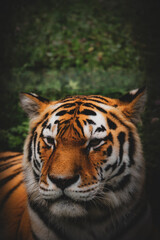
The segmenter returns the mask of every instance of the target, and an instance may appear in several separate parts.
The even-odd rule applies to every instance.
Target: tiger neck
[[[113,212],[108,209],[102,209],[98,211],[90,211],[90,213],[87,217],[79,219],[64,219],[52,217],[49,217],[49,214],[47,213],[47,209],[41,209],[43,208],[32,203],[29,204],[29,210],[31,218],[31,223],[32,229],[35,235],[41,239],[45,239],[47,236],[47,239],[62,240],[62,239],[67,240],[76,240],[74,239],[81,240],[96,240],[94,239],[101,240],[105,239],[108,240],[117,239],[116,235],[120,236],[121,234],[122,238],[117,238],[123,240],[123,235],[127,233],[134,226],[137,218],[139,222],[139,218],[145,218],[146,213],[147,209],[146,205],[142,199],[132,206],[133,207],[126,206],[113,211]]]

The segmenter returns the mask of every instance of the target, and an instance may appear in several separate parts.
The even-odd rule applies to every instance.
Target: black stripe
[[[49,129],[50,131],[51,127],[51,122],[47,127],[47,129]]]
[[[110,178],[109,179],[109,180],[120,175],[125,171],[126,167],[126,163],[123,163],[121,167],[119,169],[117,173]],[[116,163],[117,163],[117,162],[116,161]]]
[[[80,134],[77,129],[73,126],[74,131],[78,134],[79,138],[80,136]]]
[[[107,171],[111,168],[111,164],[108,164],[105,168],[104,170]]]
[[[2,209],[4,205],[11,195],[23,182],[23,180],[22,180],[17,184],[10,190],[9,190],[3,199],[0,204],[0,209]]]
[[[34,140],[34,157],[36,160],[36,143],[37,137],[37,133],[35,133],[34,138],[33,142]]]
[[[56,113],[56,116],[62,116],[66,114],[68,112],[65,110],[61,110],[63,111],[58,111],[60,112]]]
[[[11,164],[13,164],[17,162],[17,161],[21,162],[22,160],[22,158],[18,159],[16,159],[8,162],[4,162],[6,163],[0,165],[0,168],[2,168]]]
[[[59,122],[61,121],[57,120],[53,123],[55,124],[59,124]]]
[[[32,169],[33,173],[36,181],[39,182],[40,177],[39,176],[35,171],[32,167]]]
[[[83,102],[79,101],[74,102],[79,106],[82,104],[82,103]],[[85,100],[86,100],[86,99],[85,98]]]
[[[43,138],[43,132],[46,127],[46,126],[48,123],[49,119],[48,119],[44,121],[42,125],[42,128],[40,136],[41,137]]]
[[[110,140],[113,144],[113,137],[111,133],[111,131],[106,138],[105,140],[107,140],[105,141]]]
[[[104,126],[102,124],[100,128],[99,126],[95,131],[96,132],[104,132],[106,130]]]
[[[0,166],[0,172],[2,172],[12,167],[13,166],[15,166],[21,163],[19,160],[15,160],[14,163],[12,161],[11,164],[6,164],[2,166]]]
[[[106,163],[107,161],[108,160],[105,159],[101,160],[103,163]]]
[[[75,110],[75,108],[71,110],[66,113],[69,114],[71,115],[74,114]]]
[[[88,109],[85,109],[81,112],[79,113],[81,114],[94,116],[98,115],[93,111]]]
[[[69,123],[70,122],[69,118],[68,120],[61,119],[59,122],[59,124],[60,126],[64,124],[65,124],[65,125]]]
[[[95,98],[100,99],[108,103],[108,100],[101,96],[92,95],[88,97],[90,97],[93,98],[91,97]]]
[[[133,136],[133,134],[130,127],[127,125],[120,119],[114,114],[110,112],[111,115],[116,119],[124,126],[129,130],[129,135],[128,139],[129,143],[129,154],[130,162],[128,166],[129,166],[129,167],[135,163],[133,157],[135,150],[135,140]]]
[[[106,184],[105,183],[104,190],[105,192],[110,191],[114,191],[112,192],[123,190],[128,184],[130,182],[131,176],[132,175],[128,174],[126,175],[120,180],[121,181],[116,184],[118,185],[113,186]]]
[[[23,154],[20,153],[15,155],[5,157],[1,157],[0,160],[1,161],[6,161],[11,159],[15,157],[21,156]]]
[[[120,160],[119,164],[120,166],[123,156],[123,147],[125,140],[125,135],[127,135],[123,132],[120,132],[117,138],[118,138],[120,146],[119,150],[119,154]]]
[[[107,113],[107,111],[98,106],[97,106],[93,104],[91,105],[93,106],[99,110],[100,111],[104,113]]]
[[[38,160],[36,159],[35,158],[36,163],[38,166],[38,168],[40,168],[40,164]]]
[[[29,144],[28,147],[28,160],[31,161],[32,157],[32,146],[33,134],[30,138]]]
[[[81,130],[84,137],[84,134],[83,127],[82,127],[80,122],[77,118],[76,121],[77,125]]]
[[[103,102],[96,99],[88,98],[90,99],[86,99],[86,101],[91,101],[102,104],[107,104]]]
[[[96,124],[93,120],[87,119],[86,120],[89,124],[96,125]]]
[[[44,121],[42,125],[43,129],[45,128],[48,122],[48,119]]]
[[[110,157],[112,153],[112,146],[110,145],[107,149],[107,157]]]
[[[73,101],[77,100],[75,99],[71,96],[72,97],[67,97],[61,100],[61,102],[66,102]],[[67,105],[67,104],[66,103],[66,105]]]
[[[2,179],[1,181],[0,179],[0,187],[1,187],[14,178],[22,172],[23,171],[17,171],[17,172],[7,177]]]
[[[39,156],[41,156],[40,147],[40,142],[39,140],[37,148],[37,153],[38,151]]]
[[[13,172],[19,171],[22,172],[23,171],[22,167],[23,166],[19,167],[18,168],[13,170]]]
[[[129,156],[130,160],[129,167],[135,163],[133,157],[133,156],[135,152],[135,141],[132,133],[130,130],[129,135],[129,139],[128,137],[129,145]]]
[[[44,116],[43,120],[45,120],[49,115],[49,113],[46,113]]]
[[[104,113],[107,113],[107,111],[98,106],[95,105],[91,103],[87,103],[88,108],[89,107],[93,107],[100,111]],[[85,103],[84,105],[86,105]]]
[[[41,132],[41,136],[43,131],[43,130],[46,125],[47,125],[48,121],[48,120],[45,119],[47,118],[49,114],[47,113],[46,113],[43,118],[44,119],[40,120],[32,130],[31,136],[30,139],[28,146],[28,160],[31,161],[32,155],[32,142],[34,135],[35,132],[39,124],[41,124],[43,122],[42,126],[43,128]]]
[[[21,94],[26,94],[38,99],[39,100],[42,102],[49,103],[49,100],[43,97],[30,93],[25,92],[21,92]]]
[[[57,136],[59,134],[60,130],[60,122],[59,121],[55,124],[57,124]]]
[[[59,131],[59,137],[62,137],[69,127],[69,126],[70,125],[66,126],[64,128],[60,128],[62,129]]]
[[[112,172],[116,169],[117,165],[117,160],[116,162],[111,165],[112,164],[108,164],[105,168],[105,171],[107,171],[112,168]],[[112,177],[109,179],[110,180]]]
[[[112,169],[112,173],[117,167],[117,159],[115,163],[111,165]]]
[[[107,117],[107,120],[109,128],[114,130],[118,127],[117,126],[111,119]]]
[[[53,110],[51,113],[52,114],[58,110],[59,109],[64,107],[64,108],[70,104],[62,104],[62,105]],[[69,101],[70,101],[70,100],[69,99]]]
[[[91,108],[95,108],[90,104],[92,103],[84,103],[83,106],[90,107]]]
[[[85,120],[83,120],[84,124],[86,125],[87,124]]]
[[[130,129],[130,127],[121,120],[118,116],[111,112],[110,111],[110,115],[115,118],[115,119],[119,121],[120,124],[121,122],[121,126],[122,125],[128,129],[129,131]]]
[[[61,105],[65,108],[70,108],[76,105],[75,103],[70,103],[72,104],[66,104],[65,106]]]
[[[37,160],[35,158],[33,161],[34,166],[39,173],[39,168],[40,164],[38,162],[37,164]],[[39,166],[37,165],[39,164]]]

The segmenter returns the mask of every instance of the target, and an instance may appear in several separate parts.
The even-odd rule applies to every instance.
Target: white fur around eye
[[[52,134],[51,130],[47,128],[44,129],[42,135],[43,133],[43,137],[51,136]]]

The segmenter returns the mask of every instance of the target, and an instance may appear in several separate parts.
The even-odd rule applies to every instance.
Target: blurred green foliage
[[[58,3],[53,2],[47,5],[43,0],[36,4],[27,5],[22,8],[15,25],[15,43],[13,51],[14,65],[24,69],[28,68],[47,68],[61,70],[65,70],[71,67],[77,67],[83,69],[107,69],[116,67],[129,69],[130,68],[135,69],[139,65],[140,57],[135,47],[136,44],[133,40],[131,34],[131,27],[123,15],[123,1],[114,1],[114,5],[111,1],[102,1],[94,0],[86,2],[87,1],[61,1]]]
[[[130,23],[126,21],[124,14],[124,6],[121,1],[100,1],[96,0],[88,1],[53,1],[36,1],[30,4],[24,3],[20,6],[18,11],[13,15],[13,39],[12,50],[8,50],[8,57],[12,63],[10,69],[1,75],[3,90],[1,93],[1,118],[4,122],[1,126],[0,133],[1,150],[11,150],[22,151],[23,143],[28,131],[28,125],[27,118],[19,106],[19,92],[35,92],[50,99],[55,99],[62,98],[68,95],[83,94],[99,94],[112,97],[119,97],[127,91],[143,85],[144,81],[143,62],[137,49],[136,44],[132,37],[132,29]]]

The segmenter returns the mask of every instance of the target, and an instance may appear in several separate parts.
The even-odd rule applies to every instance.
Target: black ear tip
[[[146,87],[147,86],[142,86],[144,87],[139,88],[137,92],[139,94],[147,90]]]
[[[136,89],[133,90],[119,98],[119,100],[123,101],[124,102],[128,102],[128,103],[132,101],[140,94],[144,92],[145,94],[146,90],[146,86],[143,86],[143,87]]]
[[[120,101],[125,102],[131,102],[133,99],[133,95],[129,93],[128,93],[124,95],[119,98]]]

